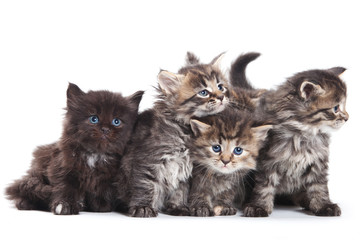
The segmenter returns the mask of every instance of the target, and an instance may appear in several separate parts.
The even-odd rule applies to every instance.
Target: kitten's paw
[[[268,212],[264,209],[260,207],[251,205],[249,205],[244,208],[244,216],[247,217],[267,217],[269,216]]]
[[[217,216],[222,216],[235,215],[237,213],[237,209],[230,206],[217,206],[215,207],[214,208],[214,215]]]
[[[326,205],[318,211],[316,212],[315,213],[316,216],[339,216],[341,215],[341,211],[340,207],[336,204],[328,204]]]
[[[158,212],[154,209],[150,207],[146,206],[144,207],[131,207],[129,210],[129,216],[134,217],[141,217],[145,218],[152,217],[156,217],[158,214]]]
[[[52,204],[52,212],[56,215],[74,215],[79,214],[79,207],[78,203],[71,204],[65,201],[58,201]]]
[[[164,212],[167,214],[175,216],[190,216],[190,211],[188,207],[184,206],[180,206],[173,204],[169,204],[165,207]]]
[[[34,210],[36,209],[35,205],[28,201],[23,199],[20,199],[15,202],[15,206],[16,206],[18,210]]]
[[[190,209],[190,212],[191,216],[206,217],[213,216],[215,215],[213,210],[208,206],[206,205],[202,205],[204,206],[197,206]]]

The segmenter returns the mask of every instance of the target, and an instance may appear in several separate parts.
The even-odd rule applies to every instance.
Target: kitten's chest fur
[[[80,175],[81,181],[80,180],[82,189],[86,192],[91,192],[95,193],[98,189],[100,185],[109,185],[105,186],[104,190],[111,186],[111,184],[115,177],[117,173],[118,165],[118,160],[116,157],[116,155],[100,153],[86,152],[85,151],[78,154],[81,162],[78,171]]]
[[[112,157],[102,153],[84,153],[81,155],[83,155],[82,157],[86,163],[89,168],[93,169],[97,166],[96,165],[107,165],[109,160],[113,160]]]
[[[268,172],[268,174],[271,180],[276,184],[278,184],[277,191],[279,193],[288,193],[303,187],[306,182],[315,180],[313,179],[309,179],[308,171],[326,171],[326,167],[328,154],[328,136],[319,132],[303,131],[294,131],[294,129],[290,129],[285,125],[279,125],[274,130],[269,138],[270,142],[269,141],[270,146],[267,152],[267,156],[264,160],[263,165],[265,169],[273,169]]]
[[[160,163],[158,169],[158,176],[159,182],[162,182],[167,188],[171,188],[176,189],[180,181],[187,181],[191,174],[192,170],[192,164],[190,160],[189,151],[187,146],[185,143],[189,137],[189,135],[185,134],[183,128],[174,122],[170,122],[166,121],[166,124],[162,125],[165,132],[163,137],[166,138],[161,147],[162,152],[158,154],[160,158]]]

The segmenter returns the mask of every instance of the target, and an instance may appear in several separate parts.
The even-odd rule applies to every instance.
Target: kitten
[[[349,116],[345,109],[346,95],[346,85],[338,76],[346,70],[340,66],[325,70],[312,70],[299,73],[290,78],[275,90],[264,93],[256,111],[277,123],[269,133],[266,145],[261,151],[258,160],[258,171],[255,177],[255,185],[250,202],[244,210],[244,216],[249,217],[267,216],[272,212],[275,196],[284,195],[292,199],[294,203],[306,209],[319,216],[339,216],[341,211],[337,204],[330,201],[327,183],[330,132],[339,128],[348,120]]]
[[[70,83],[67,92],[67,110],[64,123],[64,129],[61,139],[55,143],[39,147],[35,150],[31,168],[23,178],[16,181],[5,190],[9,199],[15,200],[16,207],[21,210],[42,210],[51,211],[55,214],[59,215],[78,214],[80,210],[102,212],[113,210],[117,194],[117,188],[113,183],[118,172],[121,157],[132,132],[137,116],[138,108],[143,92],[139,91],[129,97],[123,97],[119,94],[106,91],[90,91],[86,93],[74,84]]]
[[[194,163],[189,200],[189,205],[192,216],[235,215],[237,211],[234,204],[235,198],[237,194],[240,206],[245,199],[245,176],[252,170],[256,169],[256,159],[259,151],[266,137],[271,125],[253,127],[254,122],[251,115],[244,112],[238,112],[233,109],[228,109],[223,112],[215,116],[208,117],[197,120],[191,120],[191,127],[194,134],[194,138],[190,139],[190,156]]]
[[[218,66],[221,54],[209,64],[202,64],[198,63],[185,66],[176,74],[163,70],[158,74],[158,99],[154,104],[153,108],[140,114],[130,145],[126,154],[123,158],[122,168],[126,177],[125,181],[129,182],[128,189],[130,199],[125,194],[118,197],[129,204],[129,215],[133,217],[155,217],[160,210],[173,215],[189,215],[186,205],[188,194],[188,182],[192,169],[192,164],[190,160],[188,147],[186,143],[190,135],[190,119],[194,116],[200,117],[218,113],[225,109],[229,98],[227,83]],[[126,192],[122,188],[119,192]]]

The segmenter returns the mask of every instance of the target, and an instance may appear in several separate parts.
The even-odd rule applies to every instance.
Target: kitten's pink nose
[[[101,129],[104,134],[108,134],[110,131],[111,130],[107,127],[102,127]]]
[[[221,160],[224,165],[227,165],[230,161],[231,160]]]

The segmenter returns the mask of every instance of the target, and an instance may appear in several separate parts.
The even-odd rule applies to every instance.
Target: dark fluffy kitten
[[[67,110],[64,123],[64,129],[61,139],[56,143],[39,147],[35,150],[31,168],[23,178],[16,181],[5,190],[9,199],[15,200],[16,208],[23,210],[50,210],[55,214],[63,215],[78,214],[80,210],[101,212],[113,210],[117,194],[117,189],[114,183],[118,170],[121,157],[132,132],[137,118],[138,106],[143,95],[142,91],[137,92],[131,96],[126,98],[119,94],[106,91],[90,91],[86,93],[74,84],[70,83],[67,92]]]
[[[219,55],[209,64],[194,64],[183,67],[177,74],[166,71],[161,71],[158,76],[158,99],[155,103],[153,108],[141,113],[127,153],[123,158],[123,168],[127,178],[124,180],[129,182],[128,190],[130,195],[130,199],[125,195],[118,197],[129,203],[129,215],[135,217],[155,217],[160,210],[170,214],[177,214],[189,215],[186,205],[188,194],[188,179],[192,170],[192,164],[189,157],[187,141],[190,136],[190,118],[194,116],[199,117],[217,113],[223,110],[228,101],[229,94],[226,81],[218,67]]]
[[[194,133],[194,137],[190,139],[190,157],[194,163],[189,200],[189,204],[191,215],[196,216],[232,215],[236,214],[236,208],[234,202],[236,196],[238,197],[237,201],[241,205],[245,198],[245,176],[256,167],[256,159],[266,137],[271,125],[257,126],[253,126],[254,122],[251,115],[241,112],[234,111],[234,109],[229,109],[217,115],[195,120],[191,120],[191,128]]]
[[[255,187],[249,204],[244,210],[244,216],[251,217],[267,216],[272,212],[275,196],[284,195],[292,199],[294,203],[320,216],[339,216],[341,212],[339,206],[330,201],[327,180],[330,132],[339,128],[347,121],[349,116],[345,109],[346,95],[346,85],[338,76],[346,70],[340,66],[326,70],[312,70],[299,73],[289,79],[275,90],[264,93],[257,109],[258,115],[264,115],[278,124],[269,132],[267,142],[258,159],[258,171],[255,177]]]

